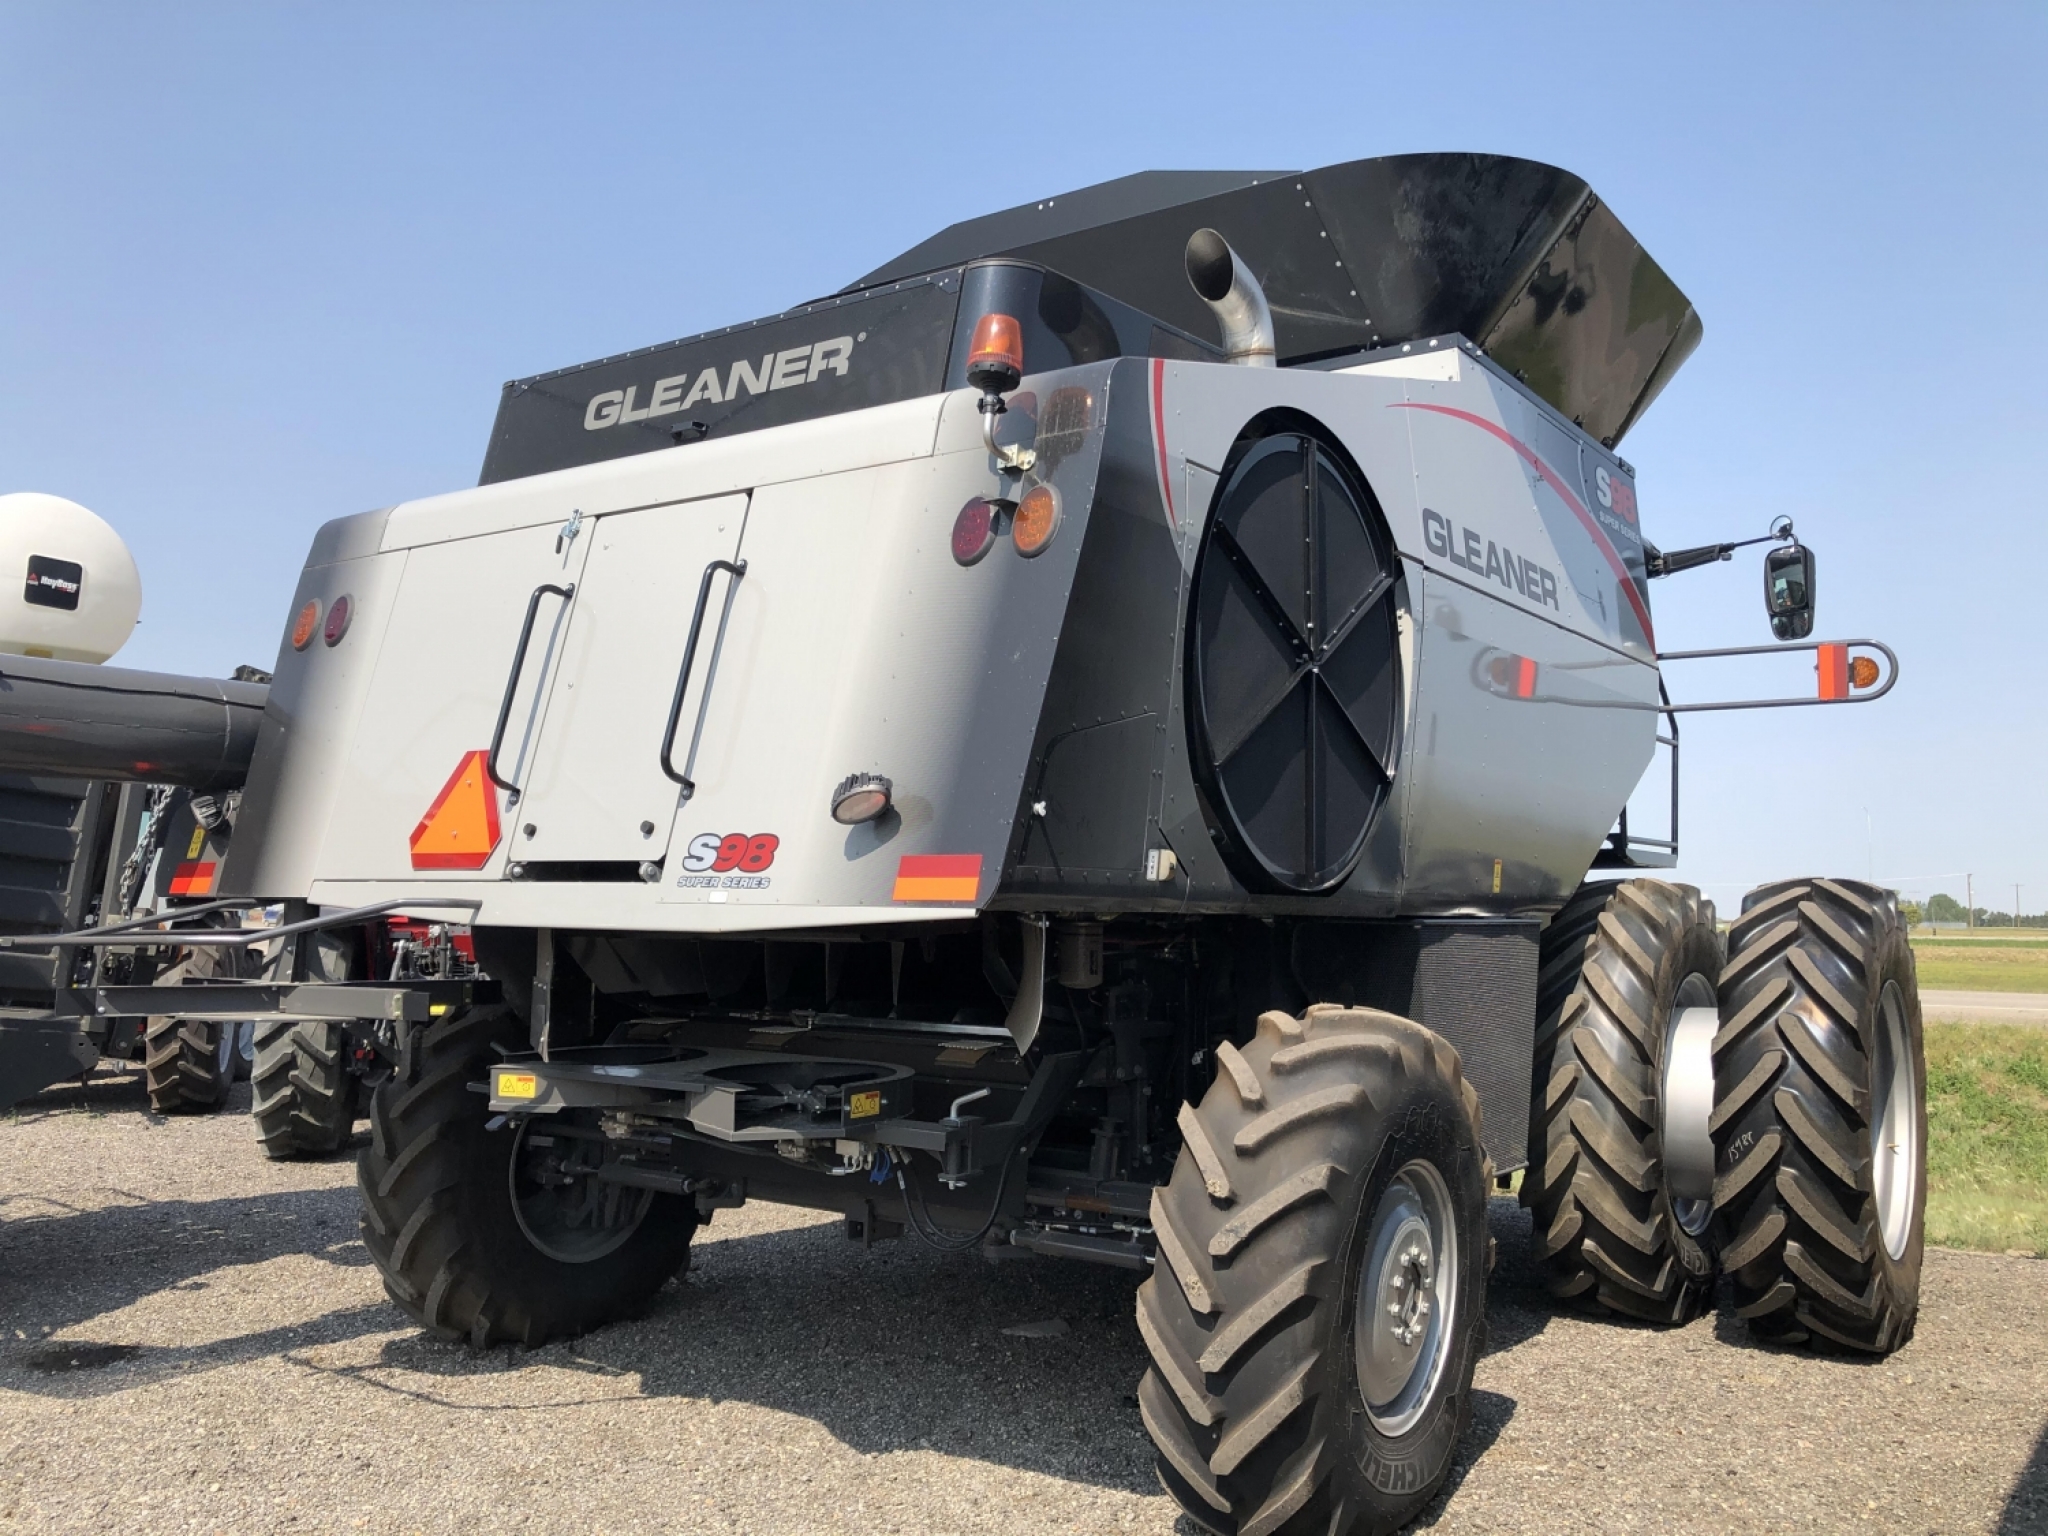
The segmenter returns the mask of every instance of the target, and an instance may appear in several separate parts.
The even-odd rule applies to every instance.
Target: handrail
[[[497,719],[486,756],[486,772],[492,782],[516,798],[520,792],[518,786],[502,776],[498,769],[498,757],[523,669],[540,601],[543,596],[551,593],[561,596],[566,603],[574,597],[575,585],[560,586],[544,582],[534,590],[530,597]]]
[[[727,591],[726,608],[728,613],[739,582],[746,575],[747,561],[715,559],[705,567],[660,749],[659,760],[664,775],[681,787],[685,802],[694,795],[694,782],[686,773],[678,772],[672,764],[672,753],[686,691],[693,669],[713,578],[720,569],[731,573],[733,580]]]

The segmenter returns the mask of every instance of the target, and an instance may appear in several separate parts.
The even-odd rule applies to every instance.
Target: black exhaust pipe
[[[68,661],[0,654],[0,770],[48,776],[180,785],[202,790],[232,789],[245,782],[268,692],[267,684],[144,672]]]

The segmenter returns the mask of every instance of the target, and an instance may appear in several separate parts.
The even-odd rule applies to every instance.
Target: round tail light
[[[982,559],[993,545],[996,536],[994,510],[987,499],[976,497],[966,502],[956,517],[951,536],[951,552],[956,562],[963,566],[970,566]]]
[[[1058,492],[1048,485],[1037,485],[1027,492],[1018,505],[1011,529],[1013,542],[1019,554],[1027,558],[1037,556],[1051,543],[1061,519]]]

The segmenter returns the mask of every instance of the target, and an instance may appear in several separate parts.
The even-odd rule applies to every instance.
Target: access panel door
[[[612,867],[556,870],[564,878],[603,878],[620,874],[618,866],[662,859],[682,792],[671,771],[682,772],[704,690],[716,687],[718,653],[749,497],[738,494],[602,516],[583,533],[590,543],[529,776],[506,815],[512,861]],[[683,698],[674,696],[694,634],[696,642]],[[673,710],[678,729],[666,752],[663,738]]]
[[[503,866],[506,837],[491,837],[477,808],[502,806],[504,793],[489,788],[480,763],[495,741],[497,773],[512,783],[523,783],[569,611],[564,594],[581,580],[582,540],[564,541],[559,521],[416,547],[388,559],[404,563],[394,591],[384,582],[357,587],[346,635],[331,652],[319,636],[308,644],[308,668],[346,660],[352,647],[375,648],[375,669],[356,715],[325,721],[325,728],[348,744],[346,759],[307,770],[334,775],[336,787],[317,867],[325,880],[473,880]],[[420,834],[426,820],[444,834],[450,822],[430,815],[445,791],[455,794],[459,835],[452,840]],[[523,651],[517,644],[527,615],[533,619]]]

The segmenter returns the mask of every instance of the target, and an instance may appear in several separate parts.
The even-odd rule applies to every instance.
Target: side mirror
[[[1764,564],[1766,611],[1774,637],[1781,641],[1805,639],[1812,631],[1815,600],[1815,560],[1811,550],[1797,542],[1767,552]]]

